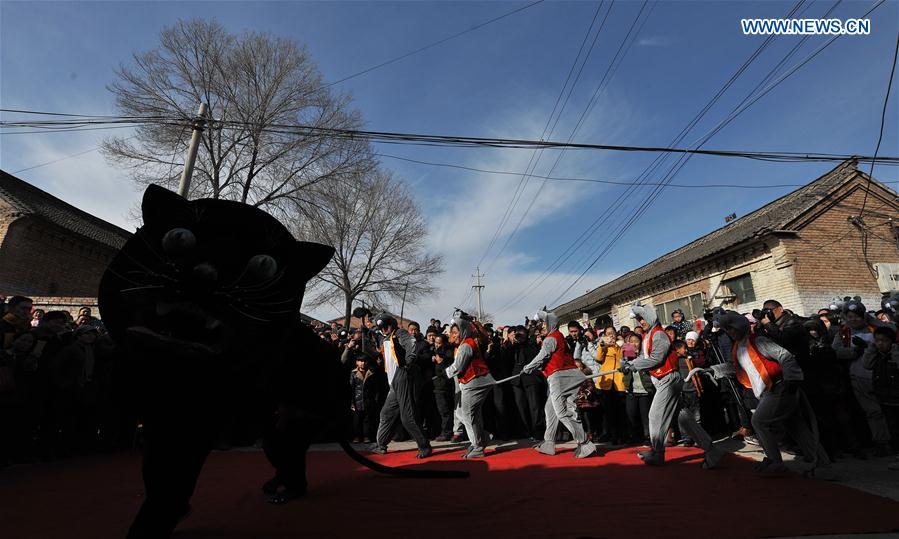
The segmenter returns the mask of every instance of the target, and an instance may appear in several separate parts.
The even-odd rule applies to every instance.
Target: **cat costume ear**
[[[153,225],[159,223],[164,223],[170,227],[173,223],[184,224],[193,221],[195,217],[189,201],[175,193],[158,185],[152,184],[147,187],[144,193],[141,206],[144,225]]]
[[[309,242],[296,241],[297,259],[303,261],[300,265],[300,278],[305,282],[312,278],[325,268],[336,251],[333,247],[321,244]]]

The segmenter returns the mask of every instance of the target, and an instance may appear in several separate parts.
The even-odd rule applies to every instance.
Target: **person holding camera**
[[[399,328],[397,320],[388,314],[380,314],[374,322],[382,336],[382,353],[389,389],[386,399],[381,410],[375,445],[371,450],[376,453],[385,454],[398,423],[401,423],[405,430],[415,441],[418,447],[416,458],[426,458],[432,455],[432,449],[427,438],[416,420],[414,394],[415,384],[414,379],[417,374],[415,339],[406,330]]]
[[[597,454],[596,446],[587,440],[586,434],[577,416],[577,408],[574,400],[581,383],[585,378],[574,359],[573,352],[565,338],[558,329],[559,323],[558,317],[552,312],[539,311],[535,317],[542,325],[544,336],[540,351],[529,363],[522,368],[522,373],[533,373],[540,369],[547,381],[549,394],[544,410],[546,425],[543,440],[534,449],[543,454],[555,455],[555,439],[560,421],[569,431],[578,445],[575,451],[575,458],[584,458]]]
[[[769,338],[777,344],[786,349],[802,364],[808,360],[809,349],[808,336],[803,325],[803,319],[792,312],[783,308],[781,303],[770,298],[763,305],[763,309],[752,313],[753,317],[757,320],[756,333]]]
[[[874,392],[872,371],[866,368],[861,360],[864,353],[874,342],[874,331],[876,327],[873,319],[869,319],[864,305],[858,297],[847,300],[843,305],[843,318],[845,323],[840,329],[832,344],[838,359],[849,365],[850,381],[856,400],[864,412],[875,447],[875,456],[885,456],[889,454],[889,429],[882,409]]]
[[[600,400],[602,408],[602,433],[598,441],[619,445],[627,438],[625,402],[626,396],[626,387],[624,381],[624,374],[619,370],[622,364],[622,348],[618,343],[618,336],[613,326],[607,326],[599,340],[599,345],[596,349],[595,356],[596,360],[599,364],[598,371],[602,372],[617,371],[612,374],[605,375],[596,380],[596,386],[600,391]]]

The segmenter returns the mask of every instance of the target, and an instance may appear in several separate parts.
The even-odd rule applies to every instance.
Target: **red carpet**
[[[598,458],[575,460],[569,450],[550,458],[525,448],[496,453],[476,462],[458,461],[459,451],[443,452],[423,464],[407,452],[378,457],[384,463],[441,469],[468,469],[473,477],[459,480],[414,480],[387,477],[362,469],[340,452],[312,452],[309,497],[278,508],[267,504],[258,488],[271,474],[261,452],[214,453],[208,460],[192,503],[193,515],[176,531],[176,537],[215,538],[320,537],[476,537],[594,537],[758,537],[831,533],[885,532],[899,529],[899,502],[833,484],[793,477],[768,479],[754,477],[750,461],[728,456],[717,471],[700,470],[697,450],[676,448],[668,454],[671,462],[661,469],[641,465],[631,449],[619,450]],[[0,472],[0,528],[3,538],[121,538],[140,502],[139,458],[132,454],[66,460],[49,464],[13,468]],[[764,521],[745,519],[746,510],[756,514],[766,512],[770,517]]]

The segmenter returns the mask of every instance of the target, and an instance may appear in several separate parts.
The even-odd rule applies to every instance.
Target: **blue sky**
[[[181,18],[214,17],[231,31],[258,30],[305,43],[327,82],[339,79],[526,4],[518,2],[5,2],[0,3],[0,98],[1,107],[94,114],[115,114],[107,85],[114,80],[113,69],[135,52],[155,48],[159,31]],[[548,181],[501,256],[499,249],[543,183],[532,178],[496,246],[483,255],[520,178],[421,165],[383,157],[383,163],[409,184],[429,223],[428,246],[445,255],[447,272],[439,279],[440,293],[406,309],[416,318],[447,318],[455,304],[474,305],[467,288],[478,262],[484,257],[484,308],[503,322],[514,321],[553,300],[579,275],[639,201],[639,195],[613,205],[624,186]],[[537,139],[540,135],[599,3],[548,1],[441,45],[335,86],[336,91],[349,92],[371,130]],[[573,140],[580,142],[665,147],[765,38],[741,34],[739,19],[784,17],[796,2],[665,2],[656,4],[636,40]],[[759,151],[800,151],[871,155],[874,149],[899,19],[899,1],[889,0],[871,15],[871,36],[843,36],[706,143],[707,148]],[[831,164],[782,164],[730,158],[696,157],[676,176],[675,183],[698,185],[690,189],[670,188],[587,275],[561,299],[569,299],[722,225],[727,214],[743,215],[792,189],[782,188],[751,190],[701,188],[704,183],[763,184],[803,184],[832,168]],[[139,196],[121,171],[113,168],[95,151],[23,172],[19,176],[73,204],[130,229],[127,215]],[[642,3],[620,1],[603,5],[601,18],[611,4],[607,21],[551,139],[567,140]],[[106,133],[92,132],[1,136],[0,166],[9,173],[96,147]],[[524,171],[532,150],[439,148],[390,145],[377,150],[406,158],[495,170]],[[552,176],[631,180],[656,156],[573,150],[564,154]],[[798,36],[778,36],[683,141],[691,144],[718,123],[799,40]],[[609,214],[610,226],[591,230],[589,239],[565,265],[511,308],[500,310],[548,266],[597,216]],[[881,155],[899,155],[898,81],[893,87]],[[843,19],[862,15],[874,2],[841,1],[831,16]],[[826,36],[811,36],[786,66],[790,68],[828,40]],[[830,2],[805,2],[803,17],[818,17],[834,5]],[[546,174],[559,153],[550,150],[540,156],[537,174]],[[878,167],[874,176],[886,181],[897,181],[897,167]]]

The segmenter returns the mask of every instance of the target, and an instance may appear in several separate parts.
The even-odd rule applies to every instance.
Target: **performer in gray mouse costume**
[[[445,371],[447,378],[457,378],[461,391],[461,419],[468,434],[471,445],[461,458],[481,458],[485,456],[484,451],[489,438],[483,426],[482,410],[484,402],[490,395],[495,383],[474,334],[472,322],[458,315],[452,322],[454,327],[451,333],[453,344],[457,346],[454,361]],[[454,330],[458,330],[458,336],[453,335]],[[438,357],[437,361],[442,363],[442,359]]]
[[[559,324],[558,317],[552,312],[538,311],[534,318],[542,323],[546,332],[540,351],[531,362],[523,367],[522,372],[530,373],[540,369],[546,378],[548,385],[548,398],[545,406],[546,428],[543,441],[535,447],[536,451],[549,455],[555,455],[555,437],[560,422],[570,431],[578,445],[575,451],[575,458],[585,458],[597,454],[596,445],[587,441],[586,434],[577,416],[577,411],[574,399],[580,383],[587,379],[577,366],[568,343],[558,328]]]
[[[638,452],[638,456],[648,465],[664,465],[665,441],[667,432],[676,411],[680,393],[683,382],[678,371],[678,361],[676,353],[671,348],[671,340],[660,324],[654,307],[636,302],[631,309],[631,318],[635,318],[644,331],[641,355],[621,367],[622,373],[640,370],[648,370],[652,377],[652,382],[656,389],[649,411],[649,425],[651,450]]]
[[[811,463],[812,468],[804,473],[809,477],[830,480],[835,479],[830,460],[819,442],[816,418],[800,386],[804,378],[799,364],[791,353],[766,337],[753,335],[750,330],[750,323],[744,316],[728,310],[719,317],[720,325],[734,343],[731,355],[732,362],[713,366],[708,371],[718,378],[734,375],[743,386],[753,391],[759,402],[752,419],[753,427],[766,456],[757,469],[764,475],[779,475],[787,471],[780,454],[779,443],[785,431],[800,446],[807,462]]]

